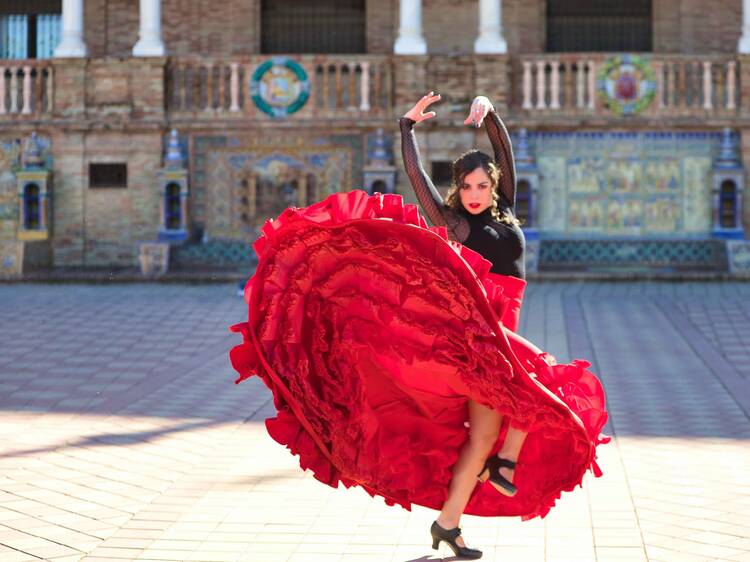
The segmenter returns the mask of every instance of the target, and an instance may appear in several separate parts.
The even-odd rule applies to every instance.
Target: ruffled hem
[[[359,485],[369,493],[409,509],[412,502],[439,510],[446,498],[452,468],[468,435],[465,425],[467,398],[486,404],[513,420],[513,425],[529,431],[514,478],[520,492],[512,498],[502,496],[489,485],[477,485],[465,513],[480,515],[519,515],[525,518],[546,515],[562,492],[574,489],[590,467],[598,477],[596,446],[607,441],[600,433],[606,421],[604,390],[584,360],[558,366],[553,358],[508,329],[517,322],[525,282],[489,273],[490,263],[472,250],[448,240],[446,228],[429,228],[415,205],[404,204],[398,195],[373,195],[354,191],[336,194],[308,208],[288,208],[275,220],[267,222],[254,246],[260,265],[244,289],[250,320],[230,328],[243,335],[243,343],[231,349],[230,358],[240,381],[257,374],[272,391],[278,415],[265,422],[270,435],[300,458],[300,467],[312,470],[317,479],[333,487]]]

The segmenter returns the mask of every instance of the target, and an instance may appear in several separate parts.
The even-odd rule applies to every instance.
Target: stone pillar
[[[54,51],[54,57],[59,58],[81,58],[87,56],[87,49],[83,39],[83,0],[63,0],[62,5],[62,26],[61,41]]]
[[[742,0],[742,34],[738,43],[738,52],[744,54],[750,54],[750,0]]]
[[[480,54],[503,54],[507,53],[507,44],[503,36],[502,30],[501,7],[502,0],[479,0],[479,35],[476,40],[474,46],[475,53]]]
[[[140,0],[140,22],[139,39],[133,49],[132,54],[137,57],[162,56],[166,54],[165,47],[161,37],[161,0]]]
[[[400,26],[397,40],[394,45],[394,53],[398,55],[423,55],[427,53],[427,46],[422,31],[422,7],[421,0],[400,0]]]

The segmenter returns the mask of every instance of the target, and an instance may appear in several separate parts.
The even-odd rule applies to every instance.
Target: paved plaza
[[[428,528],[436,513],[418,506],[410,513],[356,489],[331,489],[298,468],[297,460],[267,435],[262,421],[274,412],[269,392],[256,377],[236,386],[227,353],[240,338],[226,327],[245,319],[244,303],[231,285],[0,285],[0,562],[40,560],[102,562],[129,560],[285,562],[425,562],[453,556],[444,544],[439,552],[431,550]],[[565,495],[545,520],[464,517],[462,524],[468,543],[485,551],[484,560],[511,562],[707,561],[714,560],[750,561],[750,283],[573,283],[533,282],[528,289],[520,332],[562,360],[590,358],[608,393],[612,443],[599,449],[603,478],[587,477],[583,488]]]

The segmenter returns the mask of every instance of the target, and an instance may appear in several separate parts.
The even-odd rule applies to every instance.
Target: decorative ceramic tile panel
[[[720,134],[703,132],[541,132],[528,134],[541,174],[540,189],[540,230],[548,235],[610,237],[653,237],[709,234],[711,213],[711,164],[719,145]]]

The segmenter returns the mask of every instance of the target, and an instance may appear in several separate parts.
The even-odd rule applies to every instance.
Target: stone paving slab
[[[236,386],[226,351],[239,340],[226,327],[243,319],[244,306],[233,285],[16,285],[0,285],[0,560],[108,561],[126,560],[302,562],[306,561],[415,562],[454,558],[443,544],[437,553],[430,548],[428,528],[436,512],[416,506],[412,512],[388,506],[359,489],[331,489],[298,468],[297,460],[268,436],[262,421],[274,413],[268,390],[255,378]],[[604,478],[587,477],[583,488],[564,496],[546,519],[522,522],[517,519],[465,517],[462,523],[468,542],[484,550],[484,560],[565,562],[750,560],[750,383],[744,346],[750,334],[750,283],[671,283],[537,282],[529,286],[520,332],[564,361],[580,356],[591,360],[607,388],[611,418],[607,430],[615,439],[599,453]]]

